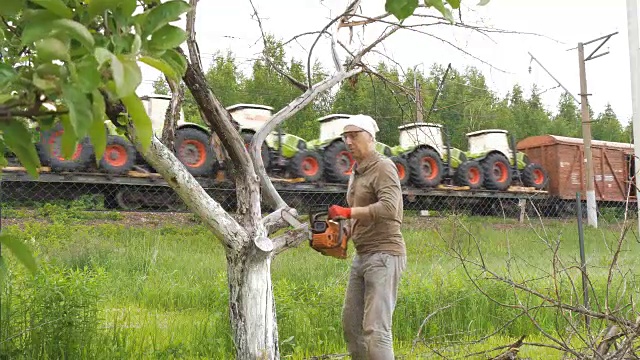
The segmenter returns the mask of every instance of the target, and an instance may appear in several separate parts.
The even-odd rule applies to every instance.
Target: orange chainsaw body
[[[311,227],[311,231],[310,246],[315,250],[325,255],[341,259],[345,259],[347,256],[347,248],[348,238],[343,230],[343,220],[336,221],[327,219],[321,220],[320,217],[327,216],[327,213],[318,213],[310,215]]]

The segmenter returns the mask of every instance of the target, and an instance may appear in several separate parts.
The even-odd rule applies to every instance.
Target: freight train
[[[544,190],[549,182],[548,171],[538,162],[532,162],[526,151],[518,151],[514,137],[501,129],[488,129],[467,133],[468,150],[452,148],[441,124],[416,122],[399,126],[400,135],[397,146],[376,142],[376,150],[393,160],[397,167],[402,187],[420,189],[432,189],[444,184],[463,187],[473,190],[482,189],[500,191],[505,191],[515,184],[538,190]],[[330,114],[317,119],[320,136],[316,139],[309,140],[284,132],[279,128],[268,136],[262,147],[262,159],[270,176],[289,179],[298,179],[306,183],[347,184],[354,161],[341,137],[342,123],[350,114]],[[107,119],[104,130],[108,132],[106,149],[101,159],[97,162],[89,139],[85,138],[77,144],[76,150],[68,160],[61,155],[61,141],[64,130],[60,125],[52,129],[39,132],[39,140],[36,145],[42,164],[50,168],[52,172],[104,173],[114,175],[124,175],[135,169],[153,173],[154,171],[125,137],[117,132],[115,126]],[[175,133],[174,151],[177,157],[194,177],[218,177],[225,174],[212,146],[210,129],[200,124],[185,121],[182,111]],[[226,108],[239,125],[239,131],[247,146],[258,129],[273,115],[273,107],[257,104],[236,104]],[[155,136],[161,136],[170,97],[162,94],[142,97],[152,123]]]

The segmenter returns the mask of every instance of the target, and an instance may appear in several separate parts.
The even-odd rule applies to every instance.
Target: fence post
[[[584,238],[582,212],[581,200],[579,191],[576,194],[578,229],[579,242],[581,265],[582,282],[583,296],[583,302],[585,309],[589,309],[588,288],[585,253]],[[589,328],[590,322],[588,315],[585,315],[585,324],[587,328]]]

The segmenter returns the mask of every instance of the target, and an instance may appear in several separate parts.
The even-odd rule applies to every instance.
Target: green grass
[[[189,217],[144,222],[129,224],[121,214],[83,212],[65,213],[61,209],[49,208],[38,212],[36,221],[20,212],[3,230],[21,237],[35,249],[42,270],[34,279],[9,256],[10,274],[1,306],[0,352],[15,358],[85,358],[102,359],[125,358],[233,358],[233,345],[228,324],[226,266],[223,248],[207,229]],[[395,353],[412,358],[434,356],[430,348],[453,355],[484,350],[511,343],[524,334],[528,342],[547,342],[528,318],[522,317],[483,342],[471,345],[463,344],[495,332],[517,314],[516,310],[501,307],[479,292],[469,280],[461,264],[452,257],[451,249],[459,249],[473,259],[478,259],[476,248],[480,248],[487,265],[500,274],[506,274],[508,258],[515,278],[533,279],[551,270],[552,251],[541,238],[551,242],[560,239],[559,255],[567,265],[575,265],[579,258],[576,221],[550,221],[544,224],[519,224],[510,220],[470,218],[461,219],[408,217],[403,230],[409,253],[407,270],[402,279],[394,321]],[[282,356],[295,359],[346,351],[341,332],[340,316],[349,262],[321,256],[304,244],[282,254],[273,261],[272,270]],[[588,229],[585,235],[588,267],[599,301],[603,301],[609,258],[619,233],[618,227],[606,227],[596,230]],[[516,300],[513,289],[497,282],[484,279],[479,282],[486,293],[500,302],[513,304]],[[626,241],[619,262],[619,268],[638,273],[637,241]],[[551,333],[567,330],[554,311],[539,311],[535,315],[540,326]],[[526,345],[521,351],[521,356],[560,358],[560,353]],[[613,293],[611,297],[627,298],[638,293],[638,284],[629,277],[624,294]],[[544,293],[554,291],[549,278],[530,282],[531,286]],[[420,342],[412,349],[413,342],[425,317],[446,305],[451,306],[432,316],[422,329]],[[565,275],[560,290],[569,303],[579,304],[580,298],[569,299],[570,287]],[[572,268],[569,272],[579,289],[579,272]],[[536,304],[540,302],[519,294],[522,301]],[[619,273],[613,281],[621,282]]]

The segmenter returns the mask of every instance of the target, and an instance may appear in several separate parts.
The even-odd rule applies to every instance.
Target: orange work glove
[[[348,219],[351,217],[351,208],[347,208],[336,205],[332,205],[329,209],[328,213],[328,217],[331,219],[339,218]]]

